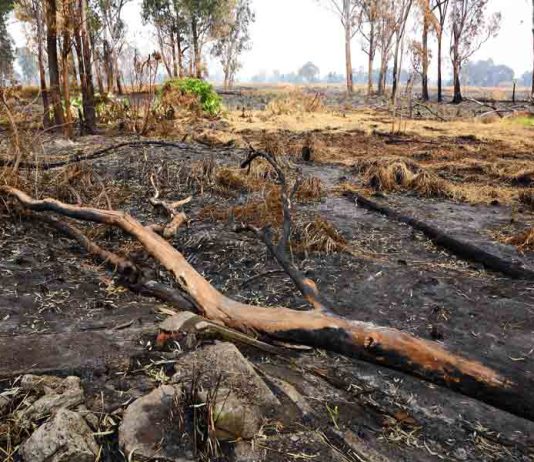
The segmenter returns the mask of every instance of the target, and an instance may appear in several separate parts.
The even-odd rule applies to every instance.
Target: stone
[[[98,446],[89,427],[81,415],[66,409],[60,409],[48,422],[39,427],[21,447],[20,452],[23,461],[30,462],[94,462],[98,452]]]
[[[38,394],[44,394],[28,407],[18,412],[16,416],[23,426],[52,414],[55,410],[75,407],[83,403],[84,399],[84,392],[81,386],[81,382],[79,377],[71,376],[63,379],[56,377],[26,375],[21,380],[21,388],[28,392]]]
[[[219,441],[233,441],[239,439],[252,439],[260,430],[262,423],[262,414],[261,410],[258,406],[239,399],[231,390],[223,389],[218,389],[213,409],[215,431],[215,435]]]
[[[181,406],[182,390],[180,386],[163,385],[148,394],[139,398],[129,405],[125,411],[119,430],[119,444],[125,454],[132,455],[132,460],[153,460],[173,462],[187,462],[195,460],[188,435],[182,428]]]
[[[212,389],[218,385],[222,388],[231,390],[234,395],[242,401],[259,406],[265,415],[280,405],[280,402],[235,345],[227,342],[218,342],[192,352],[183,357],[175,364],[176,372],[172,378],[172,383],[187,383],[191,381],[193,372],[196,371],[201,385],[205,390]]]

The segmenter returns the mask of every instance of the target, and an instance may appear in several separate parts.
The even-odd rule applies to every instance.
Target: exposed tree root
[[[458,239],[431,225],[411,216],[405,215],[385,205],[381,204],[355,192],[346,192],[345,196],[356,201],[358,205],[386,216],[402,223],[404,223],[421,232],[433,242],[437,245],[442,247],[461,258],[482,264],[488,269],[499,272],[516,279],[534,280],[534,271],[523,266],[522,264],[505,259],[490,253],[475,245],[463,240]]]
[[[182,254],[163,238],[131,216],[123,212],[82,207],[66,204],[53,199],[36,200],[16,188],[0,187],[0,194],[17,199],[24,208],[37,212],[51,212],[78,220],[100,223],[116,227],[138,240],[155,260],[171,273],[185,299],[201,314],[214,322],[247,332],[254,331],[279,339],[315,346],[407,372],[422,378],[445,386],[525,418],[534,420],[534,400],[531,392],[534,384],[525,377],[508,377],[474,360],[470,360],[450,352],[437,343],[421,339],[393,328],[378,327],[371,323],[348,320],[316,310],[304,312],[281,307],[273,308],[249,305],[230,299],[215,288],[189,264]]]

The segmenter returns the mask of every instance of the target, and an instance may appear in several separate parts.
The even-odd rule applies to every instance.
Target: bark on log
[[[513,278],[528,280],[534,280],[534,271],[526,267],[519,263],[505,259],[490,253],[471,243],[454,237],[439,229],[429,224],[411,216],[405,215],[387,206],[374,201],[360,194],[352,192],[346,192],[345,196],[357,202],[357,204],[369,210],[374,211],[400,222],[404,223],[421,232],[433,242],[437,245],[446,249],[458,257],[471,261],[483,264],[485,268],[502,273]]]
[[[407,372],[429,381],[445,386],[527,419],[534,420],[534,401],[531,391],[534,386],[533,381],[521,376],[517,377],[508,376],[482,364],[450,352],[438,343],[421,339],[393,328],[380,327],[371,323],[348,320],[316,310],[304,312],[281,307],[272,308],[245,304],[229,298],[215,288],[189,264],[184,256],[163,238],[144,226],[131,216],[123,212],[80,207],[62,203],[53,199],[36,200],[19,190],[5,186],[0,188],[0,194],[16,198],[24,207],[37,212],[52,212],[75,219],[105,224],[117,227],[138,240],[155,260],[171,273],[180,289],[200,314],[217,323],[246,332],[255,331],[279,339],[315,346]]]

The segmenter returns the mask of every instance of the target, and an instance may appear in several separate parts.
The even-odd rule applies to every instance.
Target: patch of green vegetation
[[[221,98],[216,92],[211,84],[203,80],[194,78],[188,78],[178,79],[177,78],[166,81],[161,90],[161,94],[165,94],[166,91],[171,90],[177,90],[186,95],[193,95],[197,97],[203,112],[211,116],[215,116],[219,114],[221,110]]]
[[[534,127],[534,117],[525,115],[526,116],[522,116],[516,117],[512,119],[513,123],[521,125],[527,127]]]

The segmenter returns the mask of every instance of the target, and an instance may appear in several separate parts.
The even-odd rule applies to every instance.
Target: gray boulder
[[[23,460],[27,462],[94,462],[98,452],[98,446],[89,427],[81,415],[66,409],[60,409],[48,422],[39,427],[21,447],[20,454]]]

